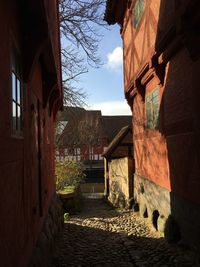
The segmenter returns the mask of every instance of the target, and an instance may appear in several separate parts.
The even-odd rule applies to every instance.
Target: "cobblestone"
[[[142,219],[131,211],[115,210],[110,207],[102,200],[97,200],[89,199],[84,201],[84,207],[81,213],[75,216],[70,217],[69,221],[65,225],[63,233],[57,244],[57,248],[53,260],[53,267],[57,267],[76,266],[80,267],[95,266],[110,266],[127,267],[131,266],[135,267],[171,267],[175,266],[180,267],[184,267],[189,266],[196,267],[200,266],[194,253],[180,244],[173,245],[165,242],[164,238],[149,225],[147,219]]]

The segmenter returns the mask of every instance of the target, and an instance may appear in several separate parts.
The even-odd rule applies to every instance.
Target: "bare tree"
[[[63,76],[64,98],[64,104],[68,106],[83,106],[85,103],[86,95],[83,90],[78,85],[80,75],[88,72],[88,66],[99,67],[101,63],[98,53],[98,44],[101,38],[101,35],[98,30],[98,26],[107,27],[103,19],[105,0],[60,0],[60,24],[62,43],[62,66]]]
[[[80,122],[78,126],[79,140],[78,140],[80,144],[83,144],[87,146],[88,150],[89,162],[90,168],[92,168],[92,163],[94,159],[93,157],[94,155],[94,149],[99,145],[101,145],[102,131],[102,125],[98,117],[92,117],[90,118],[86,118]]]

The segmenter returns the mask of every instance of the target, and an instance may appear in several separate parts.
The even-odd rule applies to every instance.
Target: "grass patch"
[[[76,186],[74,185],[68,185],[70,186],[65,186],[65,187],[58,191],[58,193],[64,194],[71,193],[75,192]]]
[[[69,219],[69,213],[64,213],[64,222],[66,223]]]

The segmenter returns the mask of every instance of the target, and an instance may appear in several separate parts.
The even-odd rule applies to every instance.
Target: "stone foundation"
[[[137,204],[140,217],[147,218],[155,229],[164,235],[166,235],[166,239],[170,242],[178,241],[177,238],[180,235],[175,233],[179,233],[179,230],[174,220],[171,215],[170,197],[170,193],[165,189],[159,186],[145,178],[135,174],[134,177],[134,203],[133,210]]]
[[[55,242],[56,238],[63,228],[64,222],[63,212],[62,205],[58,196],[56,195],[55,195],[52,200],[49,210],[44,222],[43,227],[36,245],[33,251],[32,258],[29,267],[47,267],[51,266],[51,255],[53,254]]]
[[[165,189],[155,184],[147,179],[135,174],[134,177],[134,196],[135,202],[139,204],[139,207],[140,215],[144,217],[147,217],[153,220],[153,212],[155,215],[155,211],[159,211],[159,217],[162,217],[162,220],[167,219],[171,213],[170,204],[170,193]]]
[[[132,206],[133,210],[139,211],[141,217],[148,218],[154,228],[163,234],[168,242],[177,242],[181,240],[181,242],[195,248],[200,252],[200,226],[200,206],[185,199],[157,185],[145,178],[135,174],[134,177],[134,203]]]

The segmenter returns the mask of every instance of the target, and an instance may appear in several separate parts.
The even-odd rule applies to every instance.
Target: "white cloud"
[[[131,110],[129,106],[125,100],[123,101],[113,101],[97,103],[91,106],[91,109],[94,110],[101,110],[103,116],[104,115],[131,115]]]
[[[106,67],[111,70],[113,71],[117,71],[117,72],[121,70],[123,65],[123,51],[121,47],[116,47],[112,52],[107,54],[107,60]]]

